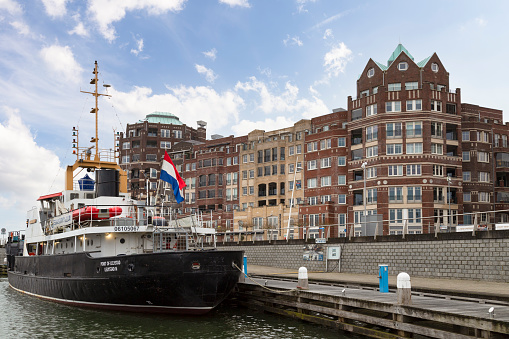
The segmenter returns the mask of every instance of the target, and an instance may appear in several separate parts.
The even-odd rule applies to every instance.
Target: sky
[[[90,84],[94,62],[98,61],[100,85],[109,84],[106,97],[99,99],[100,148],[113,148],[113,131],[125,131],[127,123],[134,123],[155,111],[171,112],[187,125],[195,128],[199,119],[207,122],[207,138],[214,134],[241,136],[255,129],[272,130],[289,126],[297,121],[329,113],[335,108],[347,108],[347,96],[356,97],[356,81],[370,58],[385,64],[398,43],[402,43],[418,62],[436,52],[450,75],[450,89],[462,88],[462,102],[502,109],[506,121],[509,108],[507,99],[509,70],[504,66],[508,53],[509,29],[506,24],[508,1],[413,1],[259,0],[0,0],[0,227],[11,231],[24,228],[27,210],[35,206],[37,196],[62,191],[65,166],[72,164],[72,126],[79,126],[81,147],[94,135],[95,116],[89,113],[94,104],[93,96],[79,92],[94,90]]]

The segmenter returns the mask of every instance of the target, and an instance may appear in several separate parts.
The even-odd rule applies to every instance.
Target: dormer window
[[[370,68],[367,72],[367,74],[368,78],[369,78],[373,77],[375,72],[374,68]]]
[[[398,65],[398,70],[402,71],[406,71],[408,68],[408,63],[406,62],[400,62]]]
[[[436,73],[438,72],[439,68],[438,64],[436,63],[432,63],[431,66],[432,71]]]

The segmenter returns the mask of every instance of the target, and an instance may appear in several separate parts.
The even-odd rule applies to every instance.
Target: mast
[[[93,92],[81,91],[79,92],[91,94],[95,97],[95,107],[89,112],[95,114],[95,138],[91,138],[91,142],[95,142],[95,156],[94,160],[100,161],[99,154],[99,149],[98,140],[99,142],[98,133],[98,110],[99,112],[98,103],[98,96],[106,96],[111,97],[111,95],[98,93],[98,65],[96,60],[95,65],[93,72],[94,76],[91,80],[90,84],[95,84],[95,91]],[[108,85],[103,85],[106,87],[111,87]]]

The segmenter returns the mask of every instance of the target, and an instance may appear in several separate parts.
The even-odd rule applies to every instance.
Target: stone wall
[[[405,239],[400,236],[383,236],[376,239],[364,237],[354,238],[350,241],[344,238],[330,239],[324,245],[324,261],[313,261],[303,260],[304,245],[313,243],[300,240],[261,242],[249,242],[230,244],[221,244],[217,247],[228,249],[243,249],[248,257],[248,264],[278,267],[297,270],[302,266],[307,267],[309,271],[324,271],[326,266],[325,258],[327,246],[341,246],[341,272],[378,275],[378,264],[389,264],[389,275],[395,275],[404,271],[411,276],[509,282],[509,231],[490,231],[475,233],[440,233],[436,239],[433,234],[415,235],[407,235]],[[329,270],[337,271],[337,262],[328,261]]]

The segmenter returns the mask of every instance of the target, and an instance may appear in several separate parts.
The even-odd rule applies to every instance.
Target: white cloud
[[[18,111],[7,107],[2,107],[7,116],[7,120],[0,123],[0,153],[2,157],[0,164],[0,170],[2,174],[0,178],[0,219],[7,228],[11,230],[21,229],[25,219],[27,210],[34,206],[38,196],[63,189],[64,169],[60,167],[60,162],[58,158],[53,152],[38,145],[35,141],[35,137],[21,119]]]
[[[238,82],[234,88],[238,91],[248,92],[252,91],[256,93],[260,96],[261,101],[257,104],[257,108],[267,114],[273,114],[278,112],[285,113],[299,113],[304,117],[313,117],[319,115],[328,113],[328,109],[322,100],[314,96],[312,100],[298,97],[299,91],[298,87],[293,85],[289,81],[285,85],[285,91],[278,95],[272,94],[265,83],[256,79],[256,77],[251,77],[250,81],[242,83]]]
[[[54,18],[59,17],[63,17],[66,13],[67,12],[66,7],[66,3],[70,0],[42,0],[43,3],[45,7],[46,13],[50,16]]]
[[[221,3],[229,5],[231,7],[239,6],[240,7],[250,8],[250,4],[249,4],[248,0],[219,0],[219,3]]]
[[[288,35],[287,34],[287,38],[283,40],[283,42],[285,46],[292,45],[303,46],[303,44],[299,37],[297,36],[291,37]]]
[[[317,29],[334,21],[339,19],[353,11],[351,10],[346,10],[348,11],[341,12],[326,19],[314,25],[311,29]]]
[[[479,18],[475,18],[475,21],[478,26],[483,27],[487,25],[487,21],[483,18],[481,17],[477,17]]]
[[[17,30],[19,34],[26,36],[30,35],[30,29],[28,25],[23,22],[19,21],[13,21],[15,22],[11,22],[10,25]]]
[[[168,11],[177,12],[181,11],[184,7],[185,0],[168,0],[164,1],[154,0],[131,0],[127,1],[123,0],[89,0],[88,12],[97,23],[98,23],[101,34],[110,42],[116,38],[115,33],[115,29],[112,24],[123,19],[128,11],[142,10],[146,10],[149,15],[159,15],[167,13]]]
[[[288,118],[283,116],[279,116],[274,119],[268,118],[262,121],[255,121],[243,120],[238,123],[232,127],[234,134],[238,136],[242,135],[246,135],[256,129],[267,131],[270,131],[285,128],[293,125],[295,122]]]
[[[217,92],[212,88],[203,86],[191,87],[187,87],[182,85],[179,87],[168,87],[169,93],[159,94],[153,94],[151,88],[141,87],[135,87],[131,92],[124,92],[116,91],[114,88],[109,91],[112,96],[111,101],[118,111],[122,113],[124,121],[135,121],[154,111],[167,111],[172,113],[179,117],[182,122],[190,126],[196,126],[196,121],[203,120],[207,122],[209,131],[216,131],[222,128],[228,127],[237,122],[239,111],[244,105],[244,100],[236,93],[232,91]]]
[[[16,1],[12,0],[0,0],[0,10],[6,10],[9,14],[13,15],[17,15],[22,13],[22,8]]]
[[[195,67],[198,73],[201,74],[205,75],[206,80],[211,83],[214,83],[215,79],[217,79],[218,76],[212,71],[214,70],[209,69],[202,65],[195,64]]]
[[[217,51],[216,48],[212,48],[210,51],[202,52],[206,57],[211,59],[215,61],[217,55]]]
[[[308,11],[304,8],[306,4],[307,3],[316,2],[316,0],[296,0],[297,6],[299,13],[303,12],[307,12]]]
[[[352,59],[352,52],[342,41],[339,45],[333,46],[331,50],[324,56],[324,67],[325,67],[329,77],[336,76],[340,73],[344,73],[345,68],[347,63]]]
[[[74,83],[78,83],[81,79],[81,74],[83,70],[81,66],[77,63],[71,50],[69,46],[51,45],[53,46],[46,47],[41,50],[39,54],[50,70],[58,74],[63,77],[63,81],[69,81]]]
[[[326,29],[324,33],[323,39],[325,40],[329,38],[334,38],[332,31],[332,29]]]
[[[78,14],[76,14],[71,17],[76,21],[76,25],[73,30],[67,31],[69,32],[67,33],[71,35],[74,34],[85,37],[89,35],[89,34],[84,25],[81,21],[80,19],[80,15]]]
[[[143,51],[144,43],[143,38],[141,38],[138,40],[135,38],[134,38],[136,42],[137,48],[138,49],[131,49],[131,53],[136,55],[137,57],[139,53]]]

